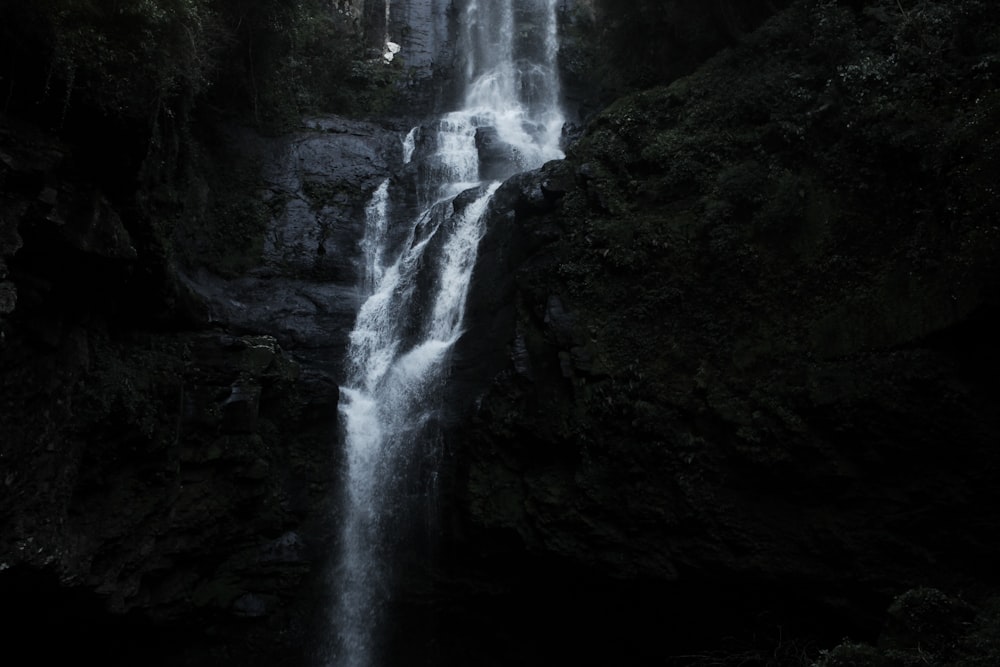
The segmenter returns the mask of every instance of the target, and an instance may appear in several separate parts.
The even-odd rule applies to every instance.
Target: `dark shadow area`
[[[147,621],[134,616],[109,614],[101,597],[91,592],[61,586],[54,574],[22,568],[13,568],[0,574],[0,598],[3,602],[0,618],[8,656],[21,656],[26,664],[74,664],[89,663],[110,666],[172,664],[164,656],[169,655],[174,637],[164,634]]]
[[[492,585],[485,585],[486,577],[477,577],[477,589],[460,590],[461,581],[438,582],[443,589],[433,606],[428,600],[401,600],[396,608],[399,620],[389,641],[391,665],[476,665],[483,667],[569,665],[667,665],[728,664],[738,658],[741,665],[809,664],[820,648],[836,644],[847,633],[854,639],[874,641],[881,629],[883,612],[890,599],[847,583],[838,591],[810,582],[756,580],[724,573],[706,579],[706,574],[674,583],[650,580],[619,581],[563,562],[532,562],[530,570],[519,571],[513,560],[500,567]],[[722,655],[726,662],[711,662]]]

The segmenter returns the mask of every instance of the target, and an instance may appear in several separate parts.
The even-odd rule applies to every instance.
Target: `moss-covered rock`
[[[470,530],[508,538],[507,547],[615,579],[662,582],[667,590],[702,586],[706,592],[691,616],[744,600],[758,585],[770,593],[750,607],[824,634],[857,622],[872,633],[875,615],[891,596],[926,581],[976,590],[997,583],[991,563],[1000,546],[993,532],[998,498],[989,472],[997,466],[994,370],[1000,247],[992,183],[1000,174],[996,100],[985,72],[996,55],[995,8],[983,2],[838,3],[806,1],[793,4],[686,78],[623,97],[594,118],[559,170],[573,180],[552,212],[512,204],[492,221],[473,288],[469,347],[493,352],[492,383],[475,406],[475,424],[458,438]],[[535,185],[552,176],[551,164],[534,176]],[[730,590],[707,592],[722,578]]]
[[[970,667],[993,664],[1000,658],[1000,643],[997,622],[997,599],[987,598],[980,609],[960,599],[931,588],[920,588],[910,590],[897,597],[889,607],[886,625],[876,645],[846,641],[831,649],[822,651],[814,667],[907,667],[930,664],[945,667]]]
[[[324,588],[314,585],[324,570],[325,517],[334,465],[329,440],[334,430],[336,390],[327,377],[305,372],[271,336],[226,334],[192,315],[205,305],[177,285],[167,221],[154,215],[177,204],[155,192],[139,207],[116,191],[115,204],[99,185],[108,174],[81,172],[77,150],[32,127],[4,120],[0,125],[0,229],[1,285],[17,288],[0,320],[0,429],[3,433],[0,509],[0,590],[6,602],[1,621],[12,637],[12,650],[30,650],[39,660],[57,662],[76,654],[112,664],[159,661],[166,665],[270,662],[278,655],[305,655],[309,623],[321,608]],[[51,633],[66,632],[66,642],[44,642]]]

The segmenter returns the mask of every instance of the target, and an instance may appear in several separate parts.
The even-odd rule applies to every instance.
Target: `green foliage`
[[[942,656],[948,655],[954,650],[956,637],[968,626],[974,615],[973,607],[961,600],[947,595],[934,588],[919,588],[908,591],[896,598],[888,610],[889,622],[884,643],[893,648],[904,650],[913,650],[917,648]]]
[[[257,182],[253,166],[239,163],[237,157],[230,155],[219,155],[210,160],[204,157],[200,158],[197,168],[207,181],[194,187],[204,193],[204,200],[187,201],[185,206],[173,209],[165,208],[160,212],[160,217],[168,217],[170,222],[162,232],[174,250],[177,258],[184,264],[207,267],[224,277],[240,275],[257,265],[264,247],[267,225],[279,202],[264,203],[259,197],[250,196]]]
[[[588,325],[588,355],[601,361],[601,378],[574,378],[574,391],[588,399],[588,419],[600,414],[652,438],[665,438],[652,415],[703,400],[721,425],[714,435],[752,464],[772,471],[808,451],[809,401],[802,383],[811,355],[852,354],[912,342],[965,316],[961,285],[982,285],[996,266],[997,238],[986,203],[996,201],[998,96],[986,84],[995,76],[990,53],[964,47],[969,43],[993,49],[986,5],[975,1],[907,3],[908,20],[893,0],[879,0],[857,10],[840,1],[804,0],[774,18],[687,78],[627,95],[606,108],[568,151],[578,186],[566,194],[556,215],[562,232],[545,264],[540,262],[517,278],[523,292],[559,293]],[[913,31],[918,14],[935,19]],[[966,33],[947,34],[947,20]],[[774,368],[801,368],[780,376]],[[640,31],[634,45],[650,36]]]
[[[132,122],[162,134],[170,124],[186,125],[196,104],[229,114],[242,115],[265,127],[282,130],[304,113],[320,111],[365,114],[377,108],[403,68],[400,62],[387,66],[379,59],[366,60],[361,25],[323,0],[261,0],[41,0],[29,6],[0,7],[0,77],[9,87],[6,103],[25,108],[43,103],[55,126],[64,126],[76,112]],[[37,59],[46,64],[39,76],[30,67]],[[21,35],[12,26],[22,26]]]
[[[99,110],[104,115],[129,118],[155,117],[161,106],[191,100],[209,86],[221,43],[220,29],[207,0],[169,0],[129,2],[110,0],[41,0],[36,9],[51,29],[52,49],[52,78],[47,84],[51,89],[58,81],[63,87],[64,115],[76,97],[81,103]]]
[[[783,4],[780,0],[716,0],[710,3],[699,0],[639,0],[625,4],[608,0],[598,0],[596,4],[598,17],[600,50],[611,65],[604,84],[620,91],[624,87],[644,87],[666,82],[687,73],[712,53],[735,41]]]
[[[216,0],[222,20],[234,41],[220,76],[220,88],[213,98],[220,106],[235,101],[250,114],[253,121],[267,128],[278,131],[294,125],[303,113],[323,111],[362,115],[370,111],[364,104],[363,94],[370,85],[377,85],[372,78],[357,79],[353,72],[365,61],[361,27],[322,0],[303,0],[294,3],[268,2],[250,2],[246,0]],[[401,69],[398,62],[395,66],[384,66],[372,73],[383,75]]]
[[[162,443],[176,437],[177,423],[169,408],[175,406],[181,394],[180,379],[181,367],[187,355],[187,348],[181,343],[170,340],[148,341],[148,345],[134,345],[126,355],[121,345],[101,334],[92,336],[88,358],[92,364],[85,382],[79,383],[73,404],[77,419],[82,429],[99,429],[111,424],[129,433],[138,442],[145,442],[151,447],[156,443]]]
[[[958,652],[961,657],[957,662],[959,667],[990,667],[1000,664],[1000,598],[992,598],[985,603],[980,610],[974,622],[968,630],[960,639]]]
[[[996,598],[987,601],[979,610],[964,601],[932,588],[919,588],[908,591],[897,597],[888,610],[888,622],[877,646],[847,640],[832,649],[823,651],[813,667],[918,667],[929,665],[944,667],[981,667],[1000,664],[1000,607]]]

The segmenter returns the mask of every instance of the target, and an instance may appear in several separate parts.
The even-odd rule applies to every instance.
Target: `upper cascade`
[[[560,143],[565,120],[560,104],[560,87],[557,68],[558,42],[555,0],[527,0],[496,2],[472,0],[467,7],[460,40],[465,57],[464,68],[466,83],[462,109],[456,114],[465,115],[478,128],[489,128],[502,145],[509,147],[511,160],[506,175],[537,167],[549,160],[563,158]]]

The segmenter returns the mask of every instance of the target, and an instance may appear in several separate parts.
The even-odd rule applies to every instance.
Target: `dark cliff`
[[[525,615],[517,635],[540,665],[568,653],[584,665],[624,658],[635,665],[679,655],[759,664],[803,664],[802,646],[829,646],[844,636],[874,640],[891,599],[917,586],[935,586],[982,606],[996,593],[998,427],[996,391],[1000,236],[997,225],[998,129],[996,9],[987,3],[798,2],[680,80],[622,97],[591,121],[564,161],[511,180],[498,193],[471,296],[469,330],[455,370],[459,380],[485,373],[492,381],[453,443],[461,532],[456,549],[504,584],[480,593],[485,619],[491,607]],[[906,664],[922,655],[936,664],[982,659],[983,645],[960,645],[955,628],[937,650],[889,632],[890,657],[873,649],[853,663],[846,647],[828,664]],[[594,640],[560,642],[544,619],[559,615]]]
[[[998,527],[998,245],[1000,18],[991,2],[641,1],[637,3],[564,2],[564,78],[574,120],[567,159],[510,180],[497,194],[469,303],[468,331],[456,355],[437,562],[407,570],[400,635],[436,664],[810,664],[839,665],[996,664]],[[4,628],[39,661],[89,656],[113,664],[303,664],[324,613],[326,555],[335,545],[337,368],[355,304],[358,224],[371,191],[398,168],[400,129],[450,98],[446,2],[414,0],[385,28],[383,3],[334,2],[333,21],[309,22],[288,3],[160,2],[163,14],[129,14],[130,29],[106,30],[105,3],[9,3],[0,8],[0,588]],[[386,35],[405,44],[400,60],[386,66],[378,50]],[[871,642],[882,632],[881,645],[847,644],[820,658],[845,635]],[[381,119],[380,124],[315,115],[317,110]]]

